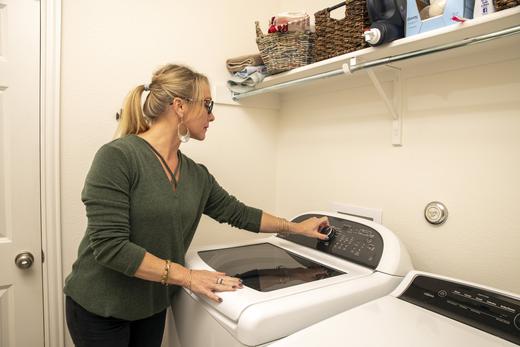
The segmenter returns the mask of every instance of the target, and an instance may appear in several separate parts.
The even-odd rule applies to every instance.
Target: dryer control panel
[[[407,289],[399,298],[429,310],[500,337],[516,344],[520,344],[520,299],[512,297],[468,285],[427,276],[420,275],[415,278]]]
[[[373,269],[376,269],[383,254],[383,239],[378,231],[365,225],[346,219],[328,216],[330,227],[322,232],[331,236],[328,241],[323,241],[303,236],[283,233],[278,234],[278,237],[288,240],[307,247],[312,248]],[[294,219],[293,222],[300,222],[309,218],[314,217],[320,218],[324,215],[312,214],[305,214]]]

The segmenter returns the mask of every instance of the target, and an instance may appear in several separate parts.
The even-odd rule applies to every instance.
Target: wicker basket
[[[363,34],[366,28],[370,27],[370,22],[367,11],[366,0],[345,0],[345,17],[339,20],[330,17],[331,9],[336,7],[324,9],[315,13],[316,40],[315,53],[315,61],[319,61],[350,52],[364,48],[368,46],[364,39]]]
[[[493,0],[496,11],[500,11],[509,8],[516,7],[516,6],[520,5],[520,0]]]
[[[266,66],[269,75],[278,73],[309,64],[313,62],[313,51],[315,38],[315,34],[310,32],[278,32],[265,35],[261,32],[258,21],[255,23],[257,36],[256,40],[262,59]]]

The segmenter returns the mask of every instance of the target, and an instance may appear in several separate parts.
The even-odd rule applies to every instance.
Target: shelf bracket
[[[389,65],[384,65],[388,68],[392,69],[394,71],[393,82],[393,95],[389,96],[383,87],[379,78],[373,68],[367,68],[366,70],[369,77],[378,93],[384,102],[388,110],[392,117],[392,145],[397,146],[402,146],[402,99],[403,95],[402,88],[402,78],[400,69]],[[356,65],[356,59],[352,58],[346,68],[350,69]]]
[[[368,69],[367,71],[368,75],[377,91],[385,104],[392,117],[392,145],[397,146],[402,146],[402,88],[401,71],[396,69],[393,81],[393,98],[390,98],[384,89],[379,79],[373,69]]]

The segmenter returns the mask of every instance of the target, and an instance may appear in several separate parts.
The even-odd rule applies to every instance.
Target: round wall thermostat
[[[443,223],[447,220],[448,215],[448,211],[446,207],[442,202],[434,201],[427,204],[424,210],[424,216],[428,222],[435,225],[439,225]]]

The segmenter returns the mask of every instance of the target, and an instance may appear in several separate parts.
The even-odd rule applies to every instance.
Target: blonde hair
[[[168,64],[160,68],[153,74],[151,82],[148,87],[150,92],[141,108],[141,102],[142,94],[145,89],[145,85],[140,85],[133,89],[127,96],[120,114],[118,114],[119,118],[119,124],[115,136],[117,138],[130,134],[139,134],[149,129],[151,123],[164,113],[166,109],[171,103],[174,97],[178,97],[188,100],[194,101],[203,99],[203,87],[209,84],[208,78],[202,74],[196,72],[185,66],[172,64]],[[202,108],[201,103],[195,103],[195,107]]]

